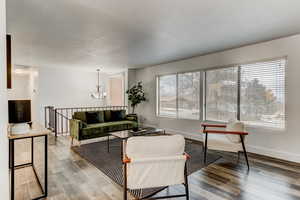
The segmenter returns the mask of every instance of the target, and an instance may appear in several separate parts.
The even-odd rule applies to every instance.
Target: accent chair
[[[167,187],[172,185],[183,184],[185,188],[185,194],[173,195],[161,197],[146,197],[152,199],[158,199],[182,197],[189,199],[189,195],[186,160],[187,161],[189,157],[184,151],[185,147],[185,141],[183,136],[179,135],[174,135],[170,136],[146,136],[132,137],[128,139],[125,149],[125,154],[123,162],[124,170],[124,200],[127,200],[127,193],[128,189],[141,189],[159,187]]]
[[[245,128],[244,123],[241,122],[236,120],[232,120],[227,124],[216,124],[202,123],[201,125],[203,129],[204,152],[204,163],[206,163],[207,153],[207,149],[217,150],[221,151],[236,152],[238,153],[238,158],[240,152],[243,152],[244,154],[248,169],[249,171],[249,165],[247,153],[245,146],[244,139],[245,141],[245,136],[249,134],[245,130]]]

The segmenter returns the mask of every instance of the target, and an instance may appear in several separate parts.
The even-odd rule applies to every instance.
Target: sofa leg
[[[73,147],[74,139],[73,135],[72,137],[71,135],[71,147]]]
[[[81,142],[73,137],[71,137],[71,147],[77,146],[81,146]]]

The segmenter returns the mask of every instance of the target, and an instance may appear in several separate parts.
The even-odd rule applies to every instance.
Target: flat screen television
[[[31,122],[31,101],[29,100],[9,100],[8,103],[9,119],[9,123],[15,124],[18,123],[26,123]]]

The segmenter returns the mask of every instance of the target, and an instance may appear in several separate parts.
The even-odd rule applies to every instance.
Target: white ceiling
[[[51,0],[47,1],[41,0],[7,0],[7,30],[13,37],[13,52],[14,64],[41,67],[79,67],[94,68],[98,66],[103,66],[105,71],[118,71],[134,67],[143,67],[225,49],[293,34],[300,33],[300,0],[294,0]]]

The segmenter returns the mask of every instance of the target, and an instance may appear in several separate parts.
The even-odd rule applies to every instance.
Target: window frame
[[[157,93],[156,102],[156,116],[158,117],[174,119],[177,119],[178,113],[177,114],[178,108],[178,101],[177,103],[178,95],[178,82],[177,84],[178,80],[178,76],[177,74],[179,73],[172,73],[168,74],[165,74],[156,76],[156,95]],[[170,75],[175,75],[176,77],[176,112],[175,116],[169,115],[161,115],[160,110],[160,77],[167,76],[172,76]]]
[[[209,68],[202,71],[204,77],[203,84],[203,90],[206,92],[203,95],[203,100],[204,102],[202,111],[203,110],[204,110],[203,117],[203,121],[214,122],[226,123],[228,121],[222,120],[216,120],[218,119],[211,120],[207,120],[207,101],[206,103],[207,92],[206,88],[207,82],[207,71],[210,71],[224,69],[237,67],[239,66],[235,65],[226,65],[228,66],[221,67]],[[237,103],[238,103],[240,98],[239,95],[239,79],[237,76]],[[239,108],[238,104],[237,106],[237,116],[236,116],[238,119],[239,112],[238,114]],[[239,71],[238,67],[237,69],[237,74],[238,76]]]
[[[267,126],[261,125],[245,124],[250,127],[269,129],[277,131],[277,130],[281,130],[286,129],[287,121],[286,109],[286,105],[287,87],[286,89],[287,81],[287,73],[286,73],[288,65],[288,56],[283,56],[279,57],[275,57],[266,59],[262,59],[253,61],[233,64],[224,65],[222,66],[208,67],[201,69],[192,70],[186,71],[182,71],[174,73],[167,73],[156,75],[155,80],[156,78],[156,116],[162,118],[166,118],[184,120],[205,121],[225,123],[228,121],[214,120],[206,120],[207,109],[206,104],[207,104],[206,99],[207,94],[206,87],[206,72],[212,70],[228,68],[233,67],[237,67],[238,71],[237,76],[237,114],[236,119],[240,119],[240,105],[241,101],[240,97],[241,89],[240,85],[241,77],[241,65],[254,64],[254,63],[265,62],[283,59],[285,60],[284,89],[285,87],[284,94],[285,109],[284,112],[284,122],[283,127],[277,127],[266,125]],[[200,83],[199,91],[200,93],[199,98],[199,119],[182,118],[178,116],[178,75],[186,73],[192,73],[195,72],[200,72],[200,78],[199,85]],[[176,116],[168,116],[160,114],[160,77],[169,75],[176,75]]]
[[[191,120],[196,121],[203,120],[202,111],[203,100],[200,99],[203,99],[202,91],[203,87],[203,70],[198,70],[200,69],[197,70],[185,71],[173,73],[169,73],[157,75],[156,76],[156,116],[162,118],[178,119],[183,120]],[[199,100],[198,98],[199,104],[199,116],[197,119],[193,119],[189,118],[179,117],[179,115],[178,108],[179,110],[178,101],[178,80],[179,74],[184,74],[186,73],[200,73],[199,82]],[[176,114],[175,116],[161,115],[160,112],[160,78],[164,76],[169,76],[171,75],[175,75],[176,77]]]
[[[206,99],[207,95],[206,94],[206,86],[207,82],[206,77],[206,72],[209,71],[220,69],[224,69],[232,67],[237,67],[237,114],[236,119],[240,121],[241,111],[241,71],[242,65],[248,65],[263,62],[269,62],[279,60],[285,60],[285,64],[284,69],[285,67],[285,71],[284,78],[285,76],[284,85],[284,103],[285,101],[284,108],[285,106],[284,115],[284,120],[283,127],[278,127],[267,125],[255,125],[246,123],[246,125],[250,127],[265,128],[273,130],[282,130],[286,129],[286,118],[287,120],[286,111],[286,73],[286,69],[288,65],[288,57],[286,56],[282,56],[284,57],[280,57],[274,58],[261,60],[244,63],[234,64],[221,67],[209,68],[203,70],[204,81],[203,84],[205,92],[204,94],[203,92],[204,103],[202,104],[203,108],[202,110],[204,111],[203,116],[204,121],[218,122],[225,123],[228,121],[220,120],[207,120],[206,112],[207,114]]]

